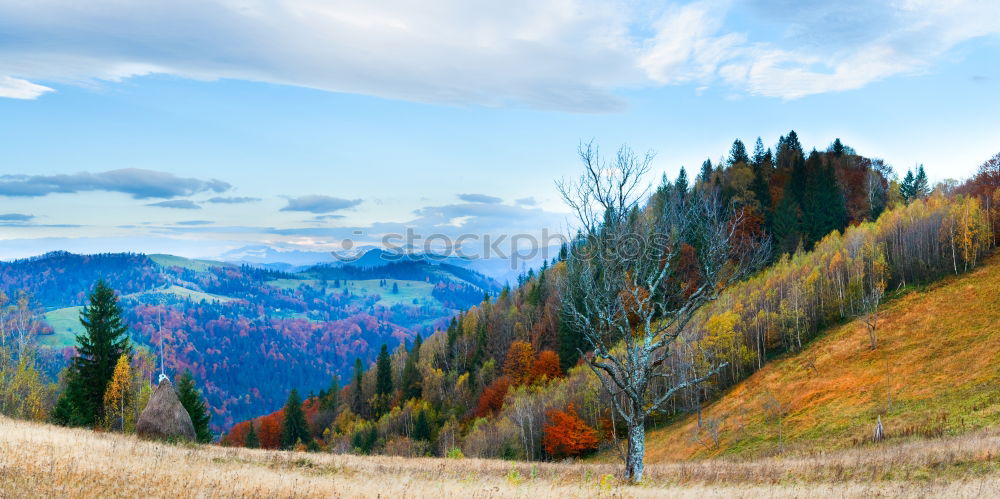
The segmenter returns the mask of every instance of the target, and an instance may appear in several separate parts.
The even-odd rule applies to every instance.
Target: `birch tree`
[[[649,171],[652,154],[640,156],[627,147],[620,148],[614,158],[606,161],[594,144],[584,144],[579,150],[584,172],[577,180],[558,183],[562,197],[575,213],[581,234],[569,252],[563,302],[566,317],[573,329],[583,335],[593,354],[586,359],[610,396],[614,410],[625,423],[628,433],[628,447],[625,459],[625,479],[641,482],[644,467],[645,425],[651,413],[663,407],[677,391],[700,384],[727,366],[722,362],[692,378],[668,369],[673,345],[700,306],[716,297],[721,289],[764,262],[767,245],[765,240],[745,241],[738,236],[744,211],[722,206],[717,195],[708,189],[694,196],[672,196],[639,206],[647,199],[643,176]],[[696,271],[682,271],[678,261],[684,246],[693,247]],[[663,384],[669,387],[663,390],[650,390]]]

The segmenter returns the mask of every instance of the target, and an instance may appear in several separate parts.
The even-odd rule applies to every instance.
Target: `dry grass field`
[[[412,497],[734,497],[995,497],[1000,488],[1000,431],[986,431],[960,436],[807,456],[740,461],[720,459],[649,465],[645,482],[639,486],[623,486],[613,476],[620,468],[613,464],[531,463],[470,459],[368,457],[153,443],[128,436],[72,429],[0,418],[0,497],[390,497],[397,499]]]

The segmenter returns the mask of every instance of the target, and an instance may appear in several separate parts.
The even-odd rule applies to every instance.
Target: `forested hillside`
[[[654,383],[653,392],[662,392],[718,371],[707,383],[678,389],[648,423],[655,427],[691,413],[698,419],[702,406],[766,365],[770,359],[802,350],[829,328],[858,317],[867,325],[863,348],[876,351],[881,344],[879,320],[886,300],[908,287],[923,285],[976,268],[1000,235],[996,204],[1000,199],[1000,183],[990,184],[996,158],[982,167],[982,173],[962,186],[943,184],[932,190],[921,167],[899,181],[885,163],[858,155],[836,140],[827,151],[804,154],[793,132],[779,140],[776,153],[764,149],[759,141],[752,157],[738,140],[722,166],[706,161],[696,179],[689,180],[684,170],[676,180],[664,179],[644,207],[644,216],[653,216],[665,206],[715,192],[737,209],[736,242],[770,236],[773,248],[767,268],[728,289],[696,313],[665,357],[667,375]],[[410,455],[461,453],[474,456],[537,459],[584,455],[621,444],[623,425],[612,413],[613,402],[582,358],[593,346],[566,319],[562,298],[566,291],[567,247],[555,263],[524,275],[519,285],[460,314],[445,330],[382,358],[369,370],[359,363],[351,379],[332,380],[329,390],[304,403],[314,441],[337,451]],[[236,426],[223,442],[243,446],[253,433],[253,444],[279,448],[282,411]],[[681,248],[672,264],[682,271],[670,285],[693,290],[704,284],[692,248]],[[964,196],[972,188],[994,194]]]
[[[234,422],[281,406],[287,385],[317,390],[325,386],[333,374],[347,375],[356,357],[371,361],[381,344],[393,345],[443,326],[453,313],[480,301],[485,294],[497,292],[496,282],[465,269],[410,260],[371,268],[347,267],[319,267],[293,274],[246,266],[239,266],[160,255],[120,254],[88,255],[53,253],[30,259],[0,263],[0,291],[11,297],[25,296],[36,312],[46,312],[32,328],[43,348],[37,354],[52,379],[73,355],[74,335],[82,332],[78,313],[94,283],[103,278],[121,295],[125,322],[149,363],[162,352],[168,372],[177,373],[190,370],[207,398],[216,432],[227,428]]]
[[[832,328],[797,351],[782,356],[722,394],[718,400],[707,405],[700,416],[691,415],[650,433],[647,455],[651,462],[719,455],[761,456],[782,452],[827,450],[857,446],[869,442],[876,422],[880,416],[887,439],[903,439],[957,434],[1000,424],[1000,305],[1000,258],[993,256],[975,271],[922,287],[902,289],[900,296],[887,303],[880,317],[877,349],[871,350],[867,326],[861,318]]]

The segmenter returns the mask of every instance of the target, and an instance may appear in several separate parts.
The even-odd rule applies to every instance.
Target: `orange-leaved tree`
[[[551,410],[546,413],[552,424],[546,424],[543,429],[543,443],[545,450],[550,456],[558,458],[579,456],[596,450],[598,446],[598,432],[579,417],[573,404],[569,404],[565,411]]]
[[[476,408],[474,412],[475,417],[485,417],[494,414],[502,408],[504,399],[511,384],[510,379],[506,376],[501,376],[483,390]]]
[[[525,384],[531,381],[531,370],[534,358],[534,349],[528,342],[518,340],[511,343],[507,353],[503,368],[503,372],[510,380],[511,384],[517,386]]]
[[[557,353],[551,350],[545,350],[540,352],[537,358],[532,365],[531,372],[532,382],[537,383],[558,378],[562,376],[562,371],[560,367],[560,359]]]

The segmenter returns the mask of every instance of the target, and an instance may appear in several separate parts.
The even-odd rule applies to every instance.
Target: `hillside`
[[[478,459],[374,457],[186,445],[171,445],[140,440],[136,437],[18,421],[0,417],[0,496],[77,497],[428,497],[723,497],[908,497],[929,495],[943,497],[987,497],[1000,486],[1000,464],[990,458],[1000,454],[1000,434],[988,432],[931,441],[847,451],[808,458],[769,458],[748,462],[717,460],[647,466],[646,480],[639,486],[623,485],[614,478],[620,467],[615,464],[533,463]]]
[[[190,368],[211,407],[215,431],[224,431],[235,421],[265,414],[279,408],[293,385],[305,393],[327,388],[334,373],[346,377],[356,357],[370,363],[383,343],[393,348],[419,334],[426,336],[445,325],[452,315],[479,302],[485,294],[498,292],[498,283],[466,268],[420,262],[390,263],[376,267],[340,266],[336,268],[318,266],[294,273],[168,255],[118,254],[80,255],[59,251],[28,259],[0,263],[0,291],[11,297],[25,292],[43,320],[38,336],[45,367],[52,379],[71,357],[76,335],[83,331],[78,317],[90,289],[98,279],[104,279],[119,293],[125,321],[131,326],[133,343],[155,353],[162,347],[168,372],[176,374]]]
[[[867,346],[867,330],[858,320],[828,330],[801,351],[772,361],[703,410],[701,431],[697,426],[697,416],[692,415],[649,434],[646,454],[650,463],[722,455],[754,456],[771,454],[783,447],[786,451],[813,451],[851,447],[870,437],[877,417],[881,414],[887,436],[893,441],[913,435],[930,437],[955,434],[1000,424],[1000,256],[994,256],[979,269],[958,277],[950,277],[923,289],[912,291],[885,304],[879,327],[879,347],[873,352]]]

